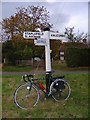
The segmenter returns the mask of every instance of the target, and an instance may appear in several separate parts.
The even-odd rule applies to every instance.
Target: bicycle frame
[[[67,100],[70,95],[70,87],[67,81],[62,78],[64,78],[63,76],[57,77],[51,77],[50,81],[51,81],[49,89],[49,91],[48,93],[46,89],[39,81],[37,84],[36,80],[41,80],[43,79],[38,79],[33,77],[33,75],[24,75],[26,76],[22,76],[23,80],[27,83],[21,85],[15,90],[14,97],[14,101],[17,106],[22,109],[28,109],[28,106],[27,106],[30,98],[32,102],[33,100],[33,104],[31,101],[31,103],[34,108],[37,104],[39,100],[40,96],[39,90],[41,90],[44,94],[45,96],[44,97],[45,99],[49,97],[50,95],[55,101],[59,102],[61,100]],[[35,94],[35,99],[33,99],[33,98]]]
[[[33,75],[27,75],[25,76],[23,76],[23,79],[26,83],[27,81],[26,82],[25,77],[27,77],[28,81],[32,84],[31,85],[33,84],[39,89],[47,96],[50,96],[50,89],[49,87],[49,92],[47,92],[45,87],[42,85],[44,84],[38,83],[33,82],[36,80],[41,80],[43,79],[33,78]],[[63,79],[64,77],[65,76],[56,77],[52,77],[51,75],[52,80],[53,78],[52,82],[56,79]],[[29,78],[30,77],[32,78]]]
[[[43,89],[42,87],[44,87],[42,84],[41,83],[37,84],[35,82],[33,83],[37,88],[38,86],[38,90],[39,89],[45,94],[47,94],[46,89],[46,88]],[[41,88],[41,84],[42,86]],[[44,92],[44,90],[45,90],[45,91]]]
[[[32,78],[32,79],[28,79],[32,86],[32,84],[33,84],[46,95],[48,95],[48,92],[47,94],[46,89],[43,85],[44,84],[38,83],[33,82],[36,80],[42,80],[40,79],[34,78],[36,79]]]

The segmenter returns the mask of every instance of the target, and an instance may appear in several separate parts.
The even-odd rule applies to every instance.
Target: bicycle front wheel
[[[24,84],[18,87],[15,92],[14,97],[14,101],[17,106],[22,109],[26,109],[26,110],[32,107],[35,107],[37,104],[40,97],[39,92],[35,85],[32,84],[32,85],[29,83],[25,83],[27,84]]]
[[[70,91],[71,92],[69,83],[62,79],[57,79],[53,82],[52,83],[50,87],[50,93],[54,99],[56,101],[67,100],[70,95]]]

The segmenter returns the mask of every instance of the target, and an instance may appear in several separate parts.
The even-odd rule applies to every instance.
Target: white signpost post
[[[31,32],[27,31],[23,33],[23,37],[26,39],[34,39],[34,44],[37,45],[41,46],[45,46],[45,54],[46,68],[46,91],[49,92],[50,81],[51,73],[51,65],[50,50],[50,39],[61,39],[59,40],[65,39],[65,36],[60,34],[61,33],[58,33],[50,32],[50,29],[49,28],[45,28],[44,31],[45,32]]]

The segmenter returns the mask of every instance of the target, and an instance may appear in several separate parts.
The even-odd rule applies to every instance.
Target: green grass
[[[30,66],[3,66],[2,69],[3,72],[18,72],[31,71],[32,67]]]
[[[18,76],[12,75],[13,76],[5,75],[2,77],[3,84],[2,82],[2,112],[3,110],[2,114],[3,118],[88,118],[88,75],[86,74],[68,74],[64,77],[70,82],[71,90],[71,94],[68,100],[65,103],[64,101],[59,103],[54,101],[53,99],[49,99],[45,101],[42,93],[39,102],[35,108],[31,108],[28,110],[27,111],[19,109],[15,104],[13,98],[14,92],[17,87],[24,82],[20,80],[21,78],[21,76]],[[41,81],[44,83],[45,83],[45,81]]]
[[[89,67],[74,67],[70,68],[72,67],[67,67],[66,62],[61,63],[60,61],[54,61],[52,64],[52,68],[56,70],[65,71],[85,71],[86,70],[87,72],[88,68]]]
[[[88,69],[88,67],[79,67],[71,68],[67,67],[66,63],[64,62],[65,63],[60,63],[60,61],[54,61],[52,64],[52,69],[54,70],[67,71],[78,71],[76,70],[81,71],[87,71]],[[31,69],[35,69],[38,67],[26,66],[11,66],[3,65],[2,70],[4,72],[21,72],[28,71],[26,72],[33,70]],[[40,67],[38,66],[39,69],[44,70],[45,70],[45,67]],[[1,67],[0,66],[0,68],[1,68]]]
[[[0,64],[0,71],[2,71],[2,64]]]

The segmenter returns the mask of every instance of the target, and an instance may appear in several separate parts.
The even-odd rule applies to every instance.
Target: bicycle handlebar
[[[22,76],[22,79],[26,82],[31,80],[29,79],[34,77],[34,76],[30,74],[29,75],[25,74],[26,75]]]
[[[25,74],[26,75],[22,76],[22,79],[26,82],[30,81],[29,82],[31,81],[38,80],[45,80],[45,78],[34,78],[34,75],[30,74],[29,75]]]

